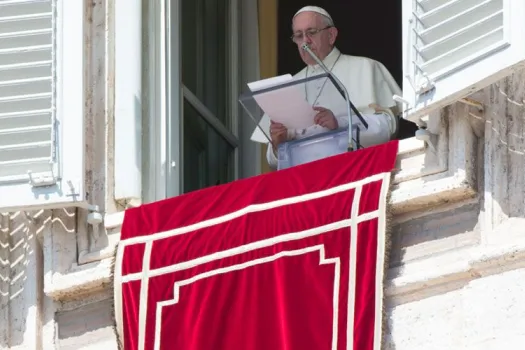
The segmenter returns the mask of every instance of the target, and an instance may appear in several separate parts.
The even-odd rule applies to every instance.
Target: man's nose
[[[303,39],[302,43],[311,44],[312,42],[312,40],[308,35],[304,34],[303,35]]]

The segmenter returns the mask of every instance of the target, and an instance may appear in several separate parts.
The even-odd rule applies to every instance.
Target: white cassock
[[[332,71],[345,86],[354,105],[361,113],[368,125],[367,131],[356,116],[353,116],[353,125],[360,125],[360,144],[364,147],[385,143],[391,140],[397,129],[397,119],[390,110],[376,114],[374,109],[368,106],[373,103],[385,108],[391,108],[397,105],[393,99],[393,95],[402,95],[401,90],[390,73],[382,63],[368,58],[343,54],[335,47],[323,61],[326,67]],[[348,127],[349,121],[346,102],[334,85],[326,78],[308,81],[305,85],[304,93],[307,100],[312,105],[326,108],[331,110],[336,118],[340,128]],[[296,130],[288,130],[288,139],[299,139],[328,131],[329,130],[316,124],[306,129]],[[319,65],[307,66],[293,77],[297,80],[325,73]],[[270,166],[274,168],[277,166],[277,159],[270,144],[267,153],[267,159]],[[259,125],[263,128],[268,135],[271,116],[264,115]],[[260,130],[256,128],[251,139],[260,142],[268,142]]]

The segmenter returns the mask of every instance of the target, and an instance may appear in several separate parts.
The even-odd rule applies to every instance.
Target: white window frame
[[[143,50],[142,33],[142,0],[114,0],[114,9],[111,13],[114,17],[114,61],[119,63],[113,65],[114,79],[114,165],[114,199],[118,202],[128,205],[132,203],[140,203],[142,195],[142,84],[142,54]],[[110,49],[106,54],[110,58],[112,54]]]
[[[180,54],[180,11],[174,10],[180,8],[180,0],[163,1],[149,0],[148,25],[143,28],[148,31],[149,49],[147,53],[149,65],[145,68],[149,73],[147,96],[149,100],[149,112],[146,118],[149,126],[148,141],[145,146],[149,149],[143,153],[148,155],[146,173],[143,182],[143,202],[145,203],[163,199],[181,194],[183,186],[182,181],[183,167],[182,160],[182,137],[183,127],[181,119],[184,89],[181,81],[180,70],[181,63]],[[235,170],[236,178],[258,174],[243,171],[244,166],[240,165],[239,148],[249,149],[253,156],[249,157],[254,163],[249,169],[259,169],[260,157],[260,147],[253,147],[249,138],[250,134],[244,135],[244,130],[240,126],[240,105],[237,100],[241,87],[237,84],[231,88],[232,94],[232,127],[229,132],[238,138],[239,144],[235,151]],[[232,74],[230,78],[232,82],[239,82],[241,73],[239,69],[240,42],[231,40],[230,45],[231,60],[230,65]],[[239,0],[230,0],[230,25],[232,31],[241,30],[239,23]],[[173,51],[179,53],[172,56]]]
[[[0,185],[0,211],[7,212],[22,210],[58,208],[73,206],[87,207],[85,191],[85,143],[84,110],[85,99],[84,58],[84,37],[85,5],[83,0],[56,0],[56,71],[55,75],[56,83],[56,101],[57,159],[58,169],[48,173],[57,177],[54,184],[47,186],[32,186],[29,182],[29,175],[26,182],[14,181]]]

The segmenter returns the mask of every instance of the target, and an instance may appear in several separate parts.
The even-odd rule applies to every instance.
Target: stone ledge
[[[75,264],[68,273],[64,274],[46,274],[44,281],[44,293],[48,296],[56,301],[66,300],[80,297],[87,294],[99,292],[112,283],[111,269],[112,259],[104,259],[104,260],[79,266]]]
[[[113,229],[117,228],[121,226],[124,220],[125,211],[120,211],[122,212],[118,212],[110,214],[106,214],[104,218],[104,225],[106,229]]]
[[[394,215],[415,211],[422,211],[429,207],[435,206],[439,204],[457,202],[474,197],[477,193],[467,181],[464,177],[454,176],[450,176],[446,173],[431,180],[418,179],[407,182],[392,191],[392,211]]]
[[[525,267],[525,218],[511,218],[496,228],[491,235],[495,240],[476,246],[457,250],[406,264],[397,268],[389,269],[387,277],[388,281],[385,287],[385,295],[390,298],[409,299],[422,299],[433,294],[433,289],[450,285],[464,285],[475,279],[519,268]]]
[[[468,150],[454,157],[444,150],[434,152],[428,149],[424,142],[414,137],[399,141],[399,149],[393,181],[392,200],[392,210],[394,215],[409,213],[415,211],[423,211],[428,208],[441,204],[459,202],[474,197],[477,193],[472,173],[475,169],[469,162],[470,154],[476,151],[473,143],[469,144]],[[455,130],[462,135],[467,131]],[[442,144],[441,148],[446,147]]]

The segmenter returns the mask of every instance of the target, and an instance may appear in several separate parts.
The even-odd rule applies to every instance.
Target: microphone
[[[308,53],[316,62],[319,65],[328,73],[328,69],[315,53],[312,51],[308,45],[309,44],[304,43],[302,46],[302,49]]]
[[[356,131],[357,140],[354,139],[352,134],[353,126],[353,120],[352,111],[356,114],[366,129],[368,129],[368,123],[364,119],[359,111],[355,107],[351,101],[347,90],[343,83],[330,71],[322,61],[310,48],[307,43],[302,44],[302,49],[308,53],[314,60],[324,71],[341,94],[347,103],[347,111],[349,118],[349,137],[351,141],[351,146],[352,150],[357,150],[359,146],[359,134],[360,130],[358,125]]]

